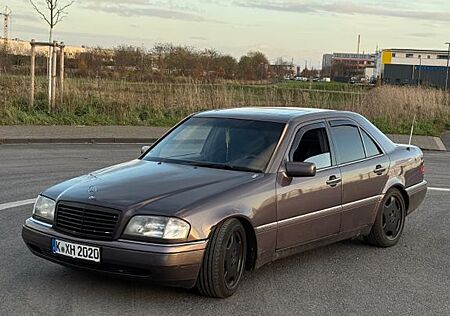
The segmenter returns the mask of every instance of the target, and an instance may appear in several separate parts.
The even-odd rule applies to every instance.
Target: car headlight
[[[39,195],[36,200],[33,209],[33,216],[37,217],[38,219],[42,219],[48,222],[53,222],[54,220],[56,202],[53,200],[48,198],[41,195]]]
[[[172,240],[186,239],[189,233],[190,225],[183,220],[177,218],[154,216],[134,216],[129,222],[124,232],[124,236],[147,238],[154,238]]]

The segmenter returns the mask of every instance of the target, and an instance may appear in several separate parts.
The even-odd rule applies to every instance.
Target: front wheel
[[[206,296],[221,298],[228,297],[235,293],[244,270],[247,250],[247,244],[245,230],[238,219],[233,218],[225,221],[216,228],[207,246],[197,282],[197,287],[200,293]]]
[[[406,207],[404,199],[400,191],[394,188],[388,191],[380,204],[375,222],[369,234],[366,238],[367,242],[373,245],[381,247],[389,247],[395,245],[400,239],[404,227],[406,214]]]

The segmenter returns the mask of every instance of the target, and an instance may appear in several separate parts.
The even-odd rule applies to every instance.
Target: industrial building
[[[322,62],[322,75],[330,77],[335,81],[348,82],[355,77],[362,79],[366,77],[366,69],[370,68],[374,68],[375,62],[375,54],[355,53],[334,53],[332,54],[324,54]]]
[[[449,56],[449,52],[444,50],[429,50],[407,49],[383,49],[376,54],[376,73],[377,79],[386,84],[409,85],[417,84],[438,87],[445,87],[446,79],[448,74],[447,71]]]

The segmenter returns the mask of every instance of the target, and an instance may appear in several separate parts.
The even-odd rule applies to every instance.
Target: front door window
[[[292,162],[307,162],[314,163],[317,169],[321,169],[326,168],[331,166],[331,156],[330,147],[326,131],[326,129],[322,127],[323,128],[318,128],[309,130],[302,135],[297,147],[293,153],[292,158]]]

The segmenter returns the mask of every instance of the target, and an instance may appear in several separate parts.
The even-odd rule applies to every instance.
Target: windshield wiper
[[[197,161],[184,160],[165,158],[153,157],[149,157],[148,160],[155,161],[188,165],[203,167],[221,169],[227,170],[242,171],[258,173],[262,173],[264,171],[257,169],[255,169],[243,166],[239,166],[227,164],[215,163],[211,162]]]
[[[248,168],[250,167],[232,165],[228,164],[214,163],[210,162],[194,161],[183,161],[183,162],[191,164],[197,166],[213,168],[229,170],[240,171],[245,171],[249,172],[262,173],[262,171],[258,169]]]

